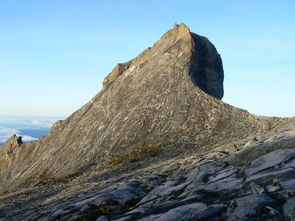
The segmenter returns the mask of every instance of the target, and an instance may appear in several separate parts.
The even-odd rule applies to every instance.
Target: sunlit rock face
[[[102,90],[95,97],[65,120],[56,122],[48,135],[35,142],[22,143],[21,138],[14,135],[0,149],[0,220],[96,220],[101,221],[118,220],[176,220],[295,220],[294,208],[295,182],[295,119],[256,116],[222,102],[223,90],[223,71],[221,59],[214,46],[204,37],[191,33],[186,25],[176,25],[151,47],[130,61],[117,65],[104,81]]]
[[[205,37],[190,32],[189,28],[183,24],[178,25],[174,25],[174,28],[164,35],[156,45],[161,47],[165,50],[163,54],[168,53],[177,57],[186,50],[190,50],[190,69],[189,74],[194,83],[205,92],[219,99],[223,98],[223,84],[224,76],[222,62],[221,58],[213,44]],[[139,62],[142,58],[148,54],[149,48],[139,56],[132,60],[125,63],[118,64],[108,76],[103,81],[104,88],[134,65]],[[180,59],[178,63],[182,62]],[[175,40],[172,43],[171,40]]]
[[[56,180],[77,175],[112,162],[120,162],[117,157],[123,156],[122,160],[135,159],[133,157],[152,156],[140,162],[144,165],[155,161],[159,162],[189,154],[198,154],[207,152],[222,144],[239,140],[265,132],[281,121],[254,116],[245,111],[231,106],[221,101],[223,94],[223,69],[221,59],[214,46],[204,37],[192,33],[186,25],[181,24],[175,26],[161,37],[155,44],[130,61],[117,65],[113,71],[107,76],[103,83],[103,89],[87,103],[65,120],[56,122],[47,136],[37,141],[23,144],[9,152],[7,147],[0,148],[0,192],[11,191],[42,184],[46,180]]]

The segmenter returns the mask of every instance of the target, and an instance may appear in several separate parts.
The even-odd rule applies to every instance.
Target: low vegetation
[[[157,156],[162,150],[162,145],[158,144],[144,144],[138,149],[136,149],[126,154],[118,156],[116,156],[105,162],[103,166],[100,167],[100,169],[102,169],[111,168],[122,164],[126,164],[136,162],[148,158]]]

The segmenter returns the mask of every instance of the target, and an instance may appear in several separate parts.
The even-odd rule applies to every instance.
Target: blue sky
[[[206,1],[172,0],[127,1],[57,0],[44,1],[22,0],[0,0],[0,115],[37,116],[67,116],[83,105],[101,89],[101,82],[117,63],[129,60],[151,45],[176,23],[186,23],[193,32],[206,36],[215,45],[222,57],[225,74],[225,94],[224,101],[259,115],[295,116],[295,52],[295,27],[295,1],[251,0],[244,1],[210,0]]]

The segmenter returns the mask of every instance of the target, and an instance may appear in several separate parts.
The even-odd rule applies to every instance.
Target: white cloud
[[[22,136],[22,141],[27,142],[37,140],[39,139],[31,136],[25,135],[24,135],[20,133],[19,132],[17,129],[0,129],[0,143],[5,143],[7,139],[8,140],[13,134],[16,134],[18,136]]]
[[[31,136],[25,135],[21,135],[22,137],[22,141],[25,142],[34,141],[39,139]]]
[[[28,122],[30,125],[39,127],[44,128],[51,128],[54,122],[52,121],[37,121],[36,120]]]
[[[9,139],[14,133],[18,136],[22,136],[22,140],[25,142],[33,141],[38,139],[41,135],[43,136],[43,134],[38,133],[38,131],[43,131],[43,132],[50,129],[55,122],[57,120],[49,119],[37,119],[39,120],[33,119],[27,120],[19,119],[13,120],[5,119],[1,121],[1,118],[0,120],[0,144],[5,143],[7,139]]]
[[[15,129],[0,129],[0,143],[5,143],[7,139],[9,139],[13,134],[17,134],[17,130]]]

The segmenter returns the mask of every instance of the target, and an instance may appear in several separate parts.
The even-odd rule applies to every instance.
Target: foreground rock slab
[[[81,180],[73,180],[68,183],[55,183],[25,190],[15,193],[0,197],[0,221],[13,220],[115,220],[209,220],[295,220],[295,165],[294,146],[288,148],[275,150],[270,152],[264,146],[265,154],[260,155],[246,166],[239,166],[228,164],[227,159],[239,158],[240,152],[221,159],[201,158],[194,156],[186,157],[128,173],[116,179],[97,181],[80,182]],[[272,160],[276,155],[276,161]]]

